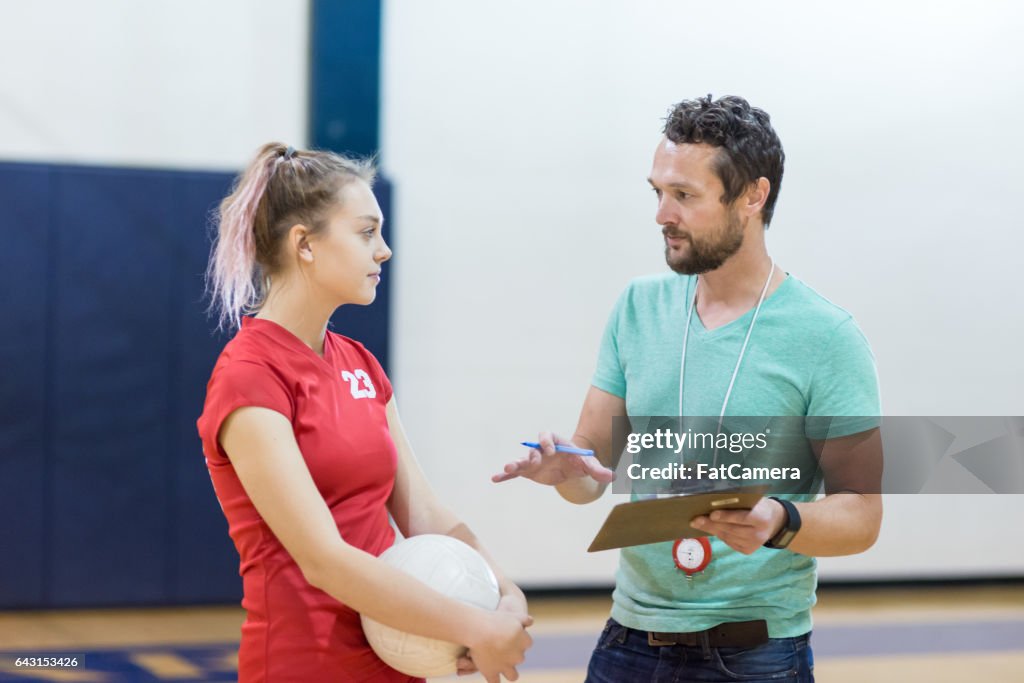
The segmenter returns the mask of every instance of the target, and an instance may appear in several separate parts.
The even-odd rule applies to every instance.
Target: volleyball
[[[396,544],[383,553],[379,558],[391,566],[406,572],[444,595],[487,610],[497,608],[500,596],[496,577],[482,556],[470,546],[450,536],[426,534],[412,537]],[[407,675],[421,677],[443,676],[455,672],[458,658],[465,654],[466,648],[462,645],[406,633],[384,625],[361,614],[362,626],[368,641],[375,652],[389,666]]]

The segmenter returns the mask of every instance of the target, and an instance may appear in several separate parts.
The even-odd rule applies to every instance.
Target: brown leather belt
[[[670,633],[658,632],[648,632],[648,643],[652,646],[662,646],[681,645],[693,647],[700,646],[705,644],[709,647],[751,647],[765,643],[769,639],[766,622],[762,620],[724,623],[703,631]]]

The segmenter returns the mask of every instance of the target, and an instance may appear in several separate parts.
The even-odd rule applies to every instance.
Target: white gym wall
[[[554,491],[519,481],[492,486],[487,477],[523,451],[516,444],[546,427],[571,435],[594,365],[600,335],[615,297],[631,277],[665,269],[653,197],[645,181],[666,109],[677,100],[708,94],[740,94],[770,113],[787,152],[787,168],[769,240],[769,249],[781,265],[856,315],[876,351],[887,415],[1024,415],[1024,327],[1019,280],[1024,238],[1016,200],[1023,180],[1024,134],[1020,133],[1023,8],[1009,2],[859,3],[534,2],[498,5],[467,0],[389,0],[385,14],[383,164],[396,186],[397,241],[394,374],[405,425],[435,487],[475,528],[516,578],[531,586],[611,583],[617,554],[584,551],[616,495],[582,508],[563,502]],[[1024,496],[906,496],[888,496],[881,540],[867,555],[821,561],[822,577],[842,579],[1022,575],[1024,547],[1005,538],[1005,523],[1024,518]],[[967,539],[971,552],[950,555],[947,545],[952,536]]]
[[[167,168],[239,170],[259,146],[268,140],[301,141],[307,139],[308,61],[308,1],[188,0],[141,2],[130,0],[33,0],[0,0],[0,24],[6,28],[0,55],[0,158],[9,160]]]

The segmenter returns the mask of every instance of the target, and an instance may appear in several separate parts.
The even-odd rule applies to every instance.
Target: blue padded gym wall
[[[381,27],[382,15],[381,0],[313,0],[311,7],[311,41],[309,125],[313,147],[368,157],[376,154],[379,148],[380,74]]]
[[[0,538],[0,608],[233,602],[241,598],[237,558],[208,477],[195,427],[212,364],[227,338],[216,334],[203,297],[211,212],[230,187],[232,174],[0,163],[0,234],[5,235],[0,277],[7,311],[0,347],[4,376],[0,392]],[[352,319],[343,313],[334,324],[337,331],[361,340],[386,363],[389,279],[385,273],[377,302]],[[384,213],[389,214],[389,185],[382,179],[376,189]]]

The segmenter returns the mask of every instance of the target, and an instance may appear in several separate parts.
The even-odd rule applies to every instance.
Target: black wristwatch
[[[782,527],[778,533],[764,543],[765,547],[776,549],[783,549],[788,546],[801,528],[801,518],[797,509],[790,501],[782,499],[772,496],[771,499],[776,501],[781,504],[786,513],[786,519]]]

